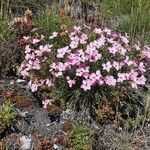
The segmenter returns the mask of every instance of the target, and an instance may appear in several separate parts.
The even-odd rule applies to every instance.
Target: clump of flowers
[[[28,85],[32,92],[36,92],[38,90],[42,88],[48,88],[52,91],[50,96],[53,99],[57,99],[64,98],[68,100],[79,102],[79,98],[82,102],[89,100],[88,105],[92,105],[92,101],[96,99],[91,97],[92,94],[109,95],[111,89],[117,89],[122,87],[126,89],[135,89],[146,84],[146,80],[145,73],[149,70],[148,63],[150,56],[150,47],[148,46],[142,47],[139,42],[134,45],[130,43],[130,39],[128,35],[122,35],[105,27],[104,29],[98,28],[92,29],[88,27],[81,28],[80,26],[74,26],[73,30],[68,32],[68,34],[62,37],[60,33],[54,32],[50,35],[48,44],[45,39],[33,39],[31,43],[25,47],[25,58],[24,62],[20,65],[19,71],[23,78],[27,78],[29,81]],[[28,37],[28,41],[31,37]],[[78,95],[78,101],[77,98],[77,94]],[[100,97],[96,98],[100,99]]]

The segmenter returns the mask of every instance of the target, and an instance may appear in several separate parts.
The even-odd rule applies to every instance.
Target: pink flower
[[[98,51],[95,46],[95,43],[89,43],[91,44],[87,45],[87,47],[85,51],[86,54],[88,59],[90,62],[94,62],[100,59],[101,59],[102,56]]]
[[[88,78],[89,74],[89,67],[85,67],[87,68],[77,68],[76,71],[76,76],[80,76],[79,77],[83,76],[84,78]]]
[[[91,73],[89,76],[89,78],[91,82],[92,85],[97,81],[96,76],[96,74],[95,73]]]
[[[82,44],[86,44],[87,43],[87,39],[88,39],[87,35],[83,33],[80,38],[80,43]]]
[[[84,91],[91,90],[91,85],[92,85],[90,80],[83,80],[82,83],[81,87]]]
[[[105,65],[103,62],[102,67],[103,65],[103,70],[106,70],[108,73],[112,67],[111,63],[110,62],[109,60]]]
[[[28,53],[25,55],[25,59],[28,60],[31,58],[31,54]]]
[[[111,44],[114,44],[115,42],[113,38],[107,38],[107,42]]]
[[[52,45],[47,44],[45,45],[41,45],[39,48],[40,51],[45,52],[51,52]]]
[[[124,56],[125,56],[125,55],[127,51],[125,48],[121,47],[120,50],[120,54]]]
[[[36,70],[42,69],[41,68],[41,66],[39,60],[38,59],[34,61],[33,64],[32,68]]]
[[[126,74],[124,73],[118,73],[118,77],[117,82],[121,82],[121,83],[126,80]]]
[[[30,59],[35,59],[35,53],[33,52],[31,53],[30,54]]]
[[[68,83],[70,88],[75,84],[75,80],[71,80],[69,76],[67,76],[66,79],[67,79],[67,83]]]
[[[137,44],[135,44],[134,47],[138,52],[140,50],[140,46]]]
[[[25,48],[25,53],[30,53],[32,50],[29,46],[28,44]]]
[[[43,107],[46,109],[48,105],[52,105],[51,101],[52,102],[50,99],[46,99],[42,101]]]
[[[118,51],[119,50],[115,47],[109,47],[108,49],[110,53],[112,53],[114,56]]]
[[[63,58],[65,54],[70,52],[69,47],[68,46],[58,49],[57,50],[57,58]]]
[[[143,74],[142,76],[137,78],[136,83],[136,84],[141,85],[145,85],[146,81],[146,79]]]
[[[125,35],[127,36],[120,36],[123,43],[128,44],[129,42],[127,34]]]
[[[63,75],[63,72],[61,71],[56,72],[54,73],[55,77],[58,77]]]
[[[129,56],[126,56],[126,59],[123,61],[129,66],[130,66],[134,64],[135,63],[131,60],[129,60]]]
[[[80,54],[76,53],[70,53],[68,56],[68,63],[71,65],[79,65],[81,60]]]
[[[33,39],[32,43],[35,44],[40,42],[40,40],[38,39]]]
[[[137,85],[145,85],[146,81],[146,79],[143,75],[140,77],[135,77],[131,83],[132,88],[136,88],[137,90]]]
[[[55,62],[54,62],[50,65],[50,69],[51,68],[56,70],[56,66],[57,66]]]
[[[113,67],[118,71],[121,67],[119,63],[119,62],[114,61],[113,63]]]
[[[136,81],[138,74],[137,72],[132,69],[128,74],[129,75],[129,79],[135,81]],[[126,75],[127,75],[127,74],[126,73]]]
[[[25,69],[19,73],[24,77],[24,78],[29,76],[29,72]]]
[[[36,49],[35,54],[38,56],[42,56],[43,55],[43,51],[37,50]]]
[[[112,86],[110,85],[115,86],[117,82],[117,80],[112,76],[106,76],[105,78],[105,82],[106,84]]]
[[[95,40],[92,42],[90,42],[94,45],[92,46],[99,49],[100,48],[105,44],[106,40],[104,36],[102,34],[101,37],[96,40]]]
[[[137,89],[137,84],[133,82],[132,81],[131,86],[132,88]]]
[[[146,70],[143,62],[140,62],[138,66],[139,70],[143,73],[144,72],[146,72]]]
[[[103,30],[106,34],[107,32],[107,35],[111,35],[111,30],[107,28],[106,28]]]
[[[28,62],[29,65],[32,65],[33,64],[33,60],[30,59]]]
[[[66,67],[65,63],[59,62],[57,65],[57,70],[61,71],[65,71]]]
[[[71,49],[73,49],[77,48],[79,43],[76,41],[72,41],[70,44]]]
[[[51,87],[53,85],[51,80],[47,79],[44,81],[46,81],[45,84],[49,87]]]
[[[144,45],[144,48],[142,52],[142,55],[149,60],[150,58],[150,47],[146,45],[145,47]]]
[[[95,28],[94,31],[96,34],[101,34],[102,32],[103,31],[99,28]]]
[[[80,32],[81,31],[81,27],[79,26],[74,26],[74,30],[77,32]]]
[[[37,91],[39,86],[37,82],[37,80],[33,82],[31,81],[29,81],[28,85],[30,88],[32,92],[36,92]]]
[[[50,72],[54,70],[54,71],[58,73],[59,72],[60,73],[61,72],[66,70],[66,67],[68,67],[68,64],[66,63],[59,62],[56,64],[57,63],[52,63],[52,65],[50,67]],[[62,74],[63,73],[61,73],[61,74]]]
[[[102,36],[94,42],[97,42],[95,44],[97,45],[95,45],[98,49],[102,47],[105,43],[106,41],[104,36]]]
[[[144,57],[150,59],[150,51],[143,51],[142,53]]]
[[[51,36],[50,35],[49,39],[53,39],[53,38],[57,37],[58,33],[59,32],[53,32]]]
[[[23,36],[23,39],[28,40],[31,38],[28,36]]]
[[[61,49],[58,49],[57,52],[57,58],[63,58],[66,52]]]
[[[89,76],[89,78],[91,85],[96,85],[94,84],[102,85],[104,83],[102,79],[102,76],[99,69],[98,71],[97,69],[96,73],[91,73]]]

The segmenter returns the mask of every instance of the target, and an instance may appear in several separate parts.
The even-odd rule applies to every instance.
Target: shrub
[[[122,35],[116,32],[106,28],[102,29],[98,28],[92,29],[87,26],[83,28],[74,26],[74,29],[64,36],[63,36],[58,32],[53,32],[49,38],[50,42],[46,43],[48,39],[40,36],[35,38],[31,37],[25,37],[31,44],[26,47],[25,52],[26,54],[24,62],[21,65],[19,69],[20,74],[25,78],[29,79],[28,85],[33,93],[40,89],[50,89],[50,94],[49,96],[53,101],[63,99],[73,104],[79,108],[83,106],[85,108],[89,107],[95,109],[100,101],[107,100],[114,103],[114,102],[118,104],[123,95],[119,93],[116,96],[117,91],[123,91],[128,94],[126,90],[137,89],[140,85],[145,85],[146,81],[145,73],[147,72],[149,68],[147,62],[150,57],[150,50],[147,45],[143,49],[139,43],[132,45],[127,35]]]

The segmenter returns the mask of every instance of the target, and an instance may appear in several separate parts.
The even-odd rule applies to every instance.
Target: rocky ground
[[[26,86],[25,81],[18,79],[10,79],[6,80],[0,80],[0,102],[1,106],[4,102],[10,102],[13,106],[14,111],[17,115],[15,122],[8,128],[1,132],[0,136],[1,142],[0,141],[1,150],[5,150],[2,145],[7,145],[7,150],[51,150],[67,150],[72,149],[70,144],[67,139],[68,139],[68,131],[70,130],[77,120],[82,120],[80,115],[74,116],[75,112],[70,109],[63,110],[63,111],[56,109],[54,114],[45,109],[41,107],[41,105],[38,101],[37,97],[30,92]],[[86,126],[88,126],[93,133],[95,141],[92,149],[97,150],[125,150],[126,148],[130,150],[150,150],[150,126],[148,123],[144,128],[140,127],[136,129],[132,129],[128,131],[120,127],[116,127],[114,123],[109,122],[104,126],[99,124],[95,121],[91,120],[93,121],[86,122]],[[87,115],[85,120],[88,120],[88,115]]]

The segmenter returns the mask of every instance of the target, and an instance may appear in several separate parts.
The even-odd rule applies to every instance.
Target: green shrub
[[[94,114],[99,104],[105,101],[110,102],[116,116],[122,101],[129,103],[132,100],[126,98],[129,93],[140,85],[145,85],[146,83],[145,73],[147,69],[147,61],[150,56],[148,48],[143,49],[139,43],[132,45],[127,35],[124,36],[119,33],[113,31],[106,28],[104,29],[99,28],[91,29],[83,28],[74,26],[74,29],[69,32],[65,37],[62,37],[60,33],[54,32],[50,34],[49,41],[45,36],[45,39],[30,37],[26,40],[30,42],[30,46],[25,47],[25,58],[19,69],[20,74],[25,78],[29,79],[28,85],[32,92],[43,90],[47,91],[49,90],[50,95],[43,98],[45,99],[50,98],[54,101],[66,100],[66,101],[79,110],[83,110],[89,108],[91,114]],[[35,43],[32,41],[38,41]]]

